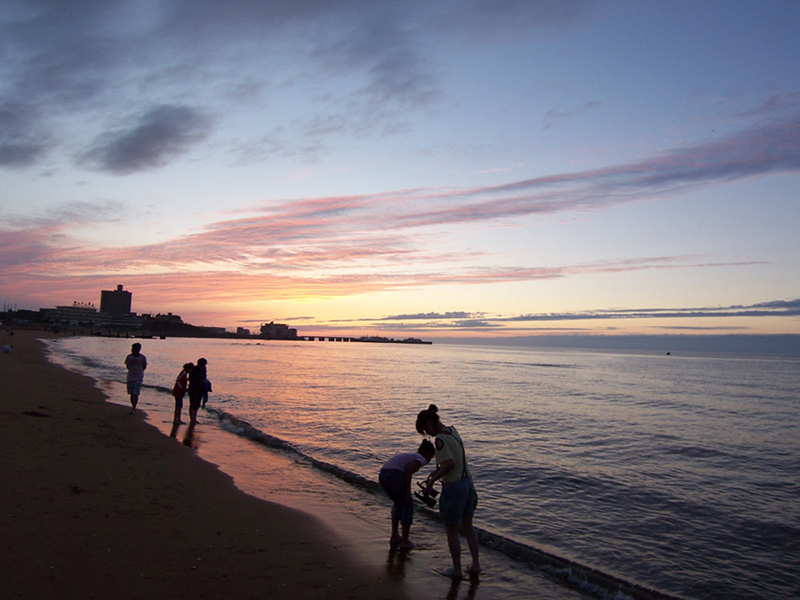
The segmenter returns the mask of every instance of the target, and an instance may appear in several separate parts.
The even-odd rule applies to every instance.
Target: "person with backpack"
[[[206,392],[205,382],[207,378],[207,360],[204,358],[199,358],[194,367],[189,374],[189,385],[188,389],[189,397],[189,405],[190,425],[197,425],[197,412],[201,405],[202,399]]]

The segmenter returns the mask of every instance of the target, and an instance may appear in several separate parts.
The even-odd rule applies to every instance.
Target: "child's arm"
[[[422,465],[416,460],[407,465],[404,472],[405,476],[405,482],[406,500],[408,504],[412,503],[411,485],[413,474],[417,472]]]

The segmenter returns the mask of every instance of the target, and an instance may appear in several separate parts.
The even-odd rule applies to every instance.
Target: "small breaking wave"
[[[261,444],[269,448],[280,450],[289,453],[320,470],[329,473],[346,482],[371,492],[377,492],[381,489],[379,484],[362,476],[327,462],[318,459],[304,452],[289,442],[280,438],[266,433],[253,426],[249,423],[225,411],[207,406],[206,411],[216,417],[223,428],[242,437]]]

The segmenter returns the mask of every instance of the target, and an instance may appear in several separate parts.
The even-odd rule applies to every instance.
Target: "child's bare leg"
[[[401,537],[399,533],[399,518],[395,518],[394,515],[391,520],[391,531],[390,544],[395,545],[401,543]]]
[[[414,547],[414,543],[409,539],[411,525],[402,525],[402,537],[400,541],[400,548],[406,549],[410,549]]]

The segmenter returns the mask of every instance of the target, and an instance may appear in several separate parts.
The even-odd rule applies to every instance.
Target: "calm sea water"
[[[443,423],[456,426],[462,435],[480,499],[476,521],[486,543],[522,569],[551,560],[550,571],[564,575],[557,558],[575,562],[570,580],[589,578],[587,590],[602,594],[604,576],[686,599],[795,599],[800,597],[800,358],[673,356],[448,345],[431,346],[330,342],[289,342],[173,339],[142,341],[149,364],[143,402],[151,395],[169,407],[171,386],[184,361],[207,357],[213,414],[229,430],[298,455],[346,481],[352,492],[339,500],[371,506],[384,518],[381,502],[363,503],[364,490],[374,489],[381,464],[395,452],[414,450],[421,439],[413,427],[417,411],[437,403]],[[102,380],[124,381],[123,361],[132,340],[101,338],[65,338],[50,342],[57,359]]]

